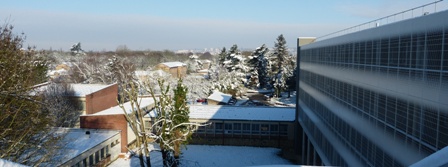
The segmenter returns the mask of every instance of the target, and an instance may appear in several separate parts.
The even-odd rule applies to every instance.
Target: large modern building
[[[299,76],[298,120],[302,128],[301,164],[314,165],[360,166],[409,166],[448,146],[448,11],[442,11],[413,18],[371,28],[324,40],[318,40],[314,42],[308,38],[298,38]],[[313,42],[302,46],[303,41]]]

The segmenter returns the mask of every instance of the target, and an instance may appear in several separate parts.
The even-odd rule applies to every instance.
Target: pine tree
[[[218,61],[219,65],[224,66],[224,62],[226,61],[227,53],[225,46],[224,48],[223,46],[223,48],[219,54]]]
[[[267,62],[268,62],[265,56],[268,52],[269,51],[267,47],[266,47],[264,43],[261,47],[259,47],[249,56],[248,65],[250,68],[249,72],[250,74],[249,82],[249,86],[257,88],[265,88],[267,83],[266,77],[267,73]]]
[[[272,68],[272,75],[273,73],[272,80],[273,84],[275,91],[276,92],[274,92],[277,97],[281,96],[281,92],[286,88],[286,80],[288,76],[287,72],[289,72],[285,68],[285,63],[290,60],[287,56],[288,56],[288,52],[287,48],[286,41],[282,34],[276,39],[273,57],[274,62]]]

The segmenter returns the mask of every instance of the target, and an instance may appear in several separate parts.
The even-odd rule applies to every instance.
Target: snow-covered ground
[[[179,166],[186,167],[238,167],[247,166],[284,165],[294,165],[285,159],[284,159],[277,155],[280,151],[280,149],[274,148],[247,147],[235,146],[221,146],[199,145],[188,145],[187,148],[182,150],[183,153],[181,157],[181,165]],[[139,159],[135,157],[129,160],[119,159],[113,162],[110,166],[113,167],[139,167]],[[163,166],[162,160],[160,152],[151,152],[151,164],[156,167]]]

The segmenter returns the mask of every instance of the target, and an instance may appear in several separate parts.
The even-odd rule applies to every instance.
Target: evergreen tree
[[[276,40],[275,45],[273,56],[272,59],[273,57],[272,75],[273,73],[272,80],[275,91],[275,95],[278,97],[281,96],[281,92],[286,89],[286,82],[288,75],[288,70],[289,69],[285,68],[285,63],[286,63],[291,60],[288,56],[288,52],[287,48],[286,41],[282,34],[277,38],[277,42]]]
[[[219,65],[224,66],[224,62],[226,61],[227,53],[225,46],[224,48],[223,46],[223,48],[219,54],[218,61]]]
[[[249,56],[248,65],[250,68],[250,72],[249,70],[250,75],[249,82],[249,86],[257,88],[265,88],[267,84],[267,79],[266,81],[267,73],[267,64],[268,62],[266,57],[265,56],[268,52],[269,51],[267,47],[266,47],[264,43],[261,47],[259,47]]]
[[[0,26],[0,123],[0,158],[27,165],[38,165],[44,161],[48,161],[49,151],[54,150],[54,142],[59,138],[53,135],[50,126],[55,124],[52,119],[47,118],[52,114],[49,110],[41,110],[46,105],[52,104],[45,104],[40,95],[31,95],[31,91],[35,93],[34,86],[46,81],[45,75],[47,71],[47,66],[46,61],[36,58],[35,53],[32,48],[22,49],[25,37],[22,35],[14,35],[12,25],[5,24],[4,27]]]

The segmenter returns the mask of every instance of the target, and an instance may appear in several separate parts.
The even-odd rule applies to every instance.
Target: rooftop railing
[[[319,41],[351,33],[384,25],[400,21],[423,16],[430,14],[430,12],[434,13],[438,12],[437,9],[437,3],[438,3],[444,0],[439,0],[423,5],[410,9],[397,13],[390,15],[374,20],[354,26],[338,31],[325,35],[319,37],[315,40]]]

